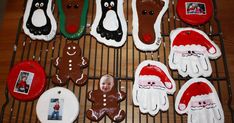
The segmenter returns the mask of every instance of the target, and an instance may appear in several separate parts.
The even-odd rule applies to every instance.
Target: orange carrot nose
[[[78,29],[77,25],[69,24],[71,25],[67,25],[66,28],[67,32],[70,33],[76,33]]]

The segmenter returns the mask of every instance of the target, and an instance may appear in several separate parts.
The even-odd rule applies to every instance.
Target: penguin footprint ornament
[[[212,71],[212,68],[209,59],[214,59],[218,58],[221,54],[220,50],[216,44],[212,41],[209,38],[204,32],[197,29],[189,28],[179,28],[174,30],[170,33],[171,45],[171,50],[169,56],[169,64],[170,68],[174,70],[178,70],[179,74],[184,77],[188,75],[192,77],[196,77],[201,76],[207,77],[211,75]]]
[[[91,32],[90,32],[99,42],[109,46],[118,47],[122,46],[124,43],[126,39],[127,35],[127,27],[126,22],[124,17],[123,8],[123,0],[96,0],[96,16],[93,24],[91,28]]]
[[[224,115],[222,107],[215,89],[213,85],[207,80],[203,78],[193,78],[188,81],[183,85],[178,93],[177,98],[176,96],[175,107],[176,111],[180,114],[188,114],[188,120],[187,118],[188,123],[224,123]]]
[[[175,92],[176,88],[174,80],[171,77],[165,65],[159,62],[150,60],[146,60],[141,63],[137,68],[135,73],[135,77],[133,89],[133,103],[137,106],[139,106],[141,112],[144,113],[148,113],[153,116],[157,114],[159,110],[166,111],[169,107],[169,103],[168,99],[167,94],[172,94]]]
[[[52,39],[53,39],[56,34],[57,27],[55,19],[52,13],[52,0],[28,0],[23,19],[23,29],[25,33],[26,34],[30,36],[33,40],[37,40],[35,39],[48,41]]]

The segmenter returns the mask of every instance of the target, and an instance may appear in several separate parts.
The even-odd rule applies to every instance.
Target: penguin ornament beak
[[[108,7],[110,11],[112,8],[111,6]]]

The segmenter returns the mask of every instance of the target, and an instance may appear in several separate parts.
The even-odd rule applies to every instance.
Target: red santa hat
[[[161,68],[155,65],[151,65],[149,64],[145,66],[141,69],[139,76],[140,80],[142,78],[146,78],[151,77],[157,79],[159,78],[166,88],[171,89],[173,88],[173,85],[171,81],[165,73]]]
[[[207,35],[203,32],[199,30],[195,29],[190,29],[192,30],[188,29],[190,30],[183,30],[178,33],[175,37],[173,41],[172,46],[176,46],[185,45],[183,46],[190,45],[200,45],[206,47],[207,51],[212,54],[215,54],[217,51],[216,47],[211,42],[211,41]]]
[[[182,94],[181,99],[179,101],[178,109],[182,111],[186,109],[192,97],[202,95],[206,95],[212,93],[212,90],[209,85],[204,82],[196,82],[194,83],[193,83],[189,86],[187,88]]]

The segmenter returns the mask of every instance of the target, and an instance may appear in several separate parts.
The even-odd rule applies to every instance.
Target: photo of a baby
[[[192,14],[201,15],[205,15],[206,13],[206,7],[204,3],[198,2],[187,2],[185,3],[186,9],[186,14],[189,15],[194,15]]]

